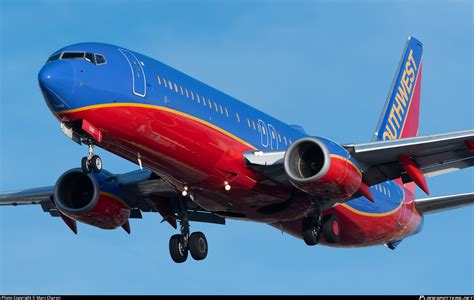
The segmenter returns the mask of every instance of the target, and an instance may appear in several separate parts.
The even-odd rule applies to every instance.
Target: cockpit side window
[[[94,64],[96,63],[94,54],[92,53],[87,52],[85,56],[85,59],[90,62]]]
[[[104,56],[100,54],[95,54],[96,64],[98,65],[107,63],[106,62],[106,60]]]
[[[53,61],[58,60],[62,53],[58,53],[56,54],[55,54],[51,56],[50,57],[47,62],[49,62]]]

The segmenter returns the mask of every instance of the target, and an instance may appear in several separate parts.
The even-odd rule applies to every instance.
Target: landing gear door
[[[124,55],[130,66],[131,71],[132,75],[132,80],[133,94],[142,97],[146,97],[146,80],[142,64],[139,61],[134,54],[127,50],[123,49],[118,50]]]

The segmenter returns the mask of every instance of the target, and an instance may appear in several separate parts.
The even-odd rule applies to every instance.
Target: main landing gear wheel
[[[318,244],[319,242],[320,233],[321,229],[321,216],[317,216],[313,218],[304,218],[303,220],[303,224],[301,229],[304,242],[309,246],[313,246]]]
[[[183,197],[178,202],[178,217],[180,220],[180,227],[181,234],[174,235],[170,238],[169,247],[171,257],[174,262],[179,263],[185,262],[189,252],[195,260],[202,260],[206,258],[208,253],[208,244],[205,235],[201,232],[195,232],[190,234],[189,218],[187,212],[186,201]]]
[[[340,238],[340,225],[338,220],[335,215],[330,215],[325,221],[322,226],[322,231],[324,235],[325,239],[328,243],[335,243],[339,242]]]
[[[208,246],[207,241],[205,235],[201,232],[196,232],[192,233],[189,239],[189,250],[191,254],[192,257],[196,260],[202,260],[206,258],[208,251]]]
[[[169,243],[169,249],[172,260],[176,263],[181,263],[185,262],[188,256],[188,250],[187,246],[186,246],[181,234],[176,234],[171,237]]]

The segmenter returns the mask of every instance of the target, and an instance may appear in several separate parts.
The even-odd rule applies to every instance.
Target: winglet
[[[412,159],[406,156],[399,156],[398,158],[407,173],[414,182],[429,196],[429,192],[425,177],[421,170],[418,167]]]

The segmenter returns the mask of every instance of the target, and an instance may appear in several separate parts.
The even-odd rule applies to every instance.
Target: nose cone
[[[55,112],[69,108],[68,101],[71,97],[75,88],[75,70],[71,63],[67,61],[52,61],[43,66],[38,75],[39,83],[46,101]]]

